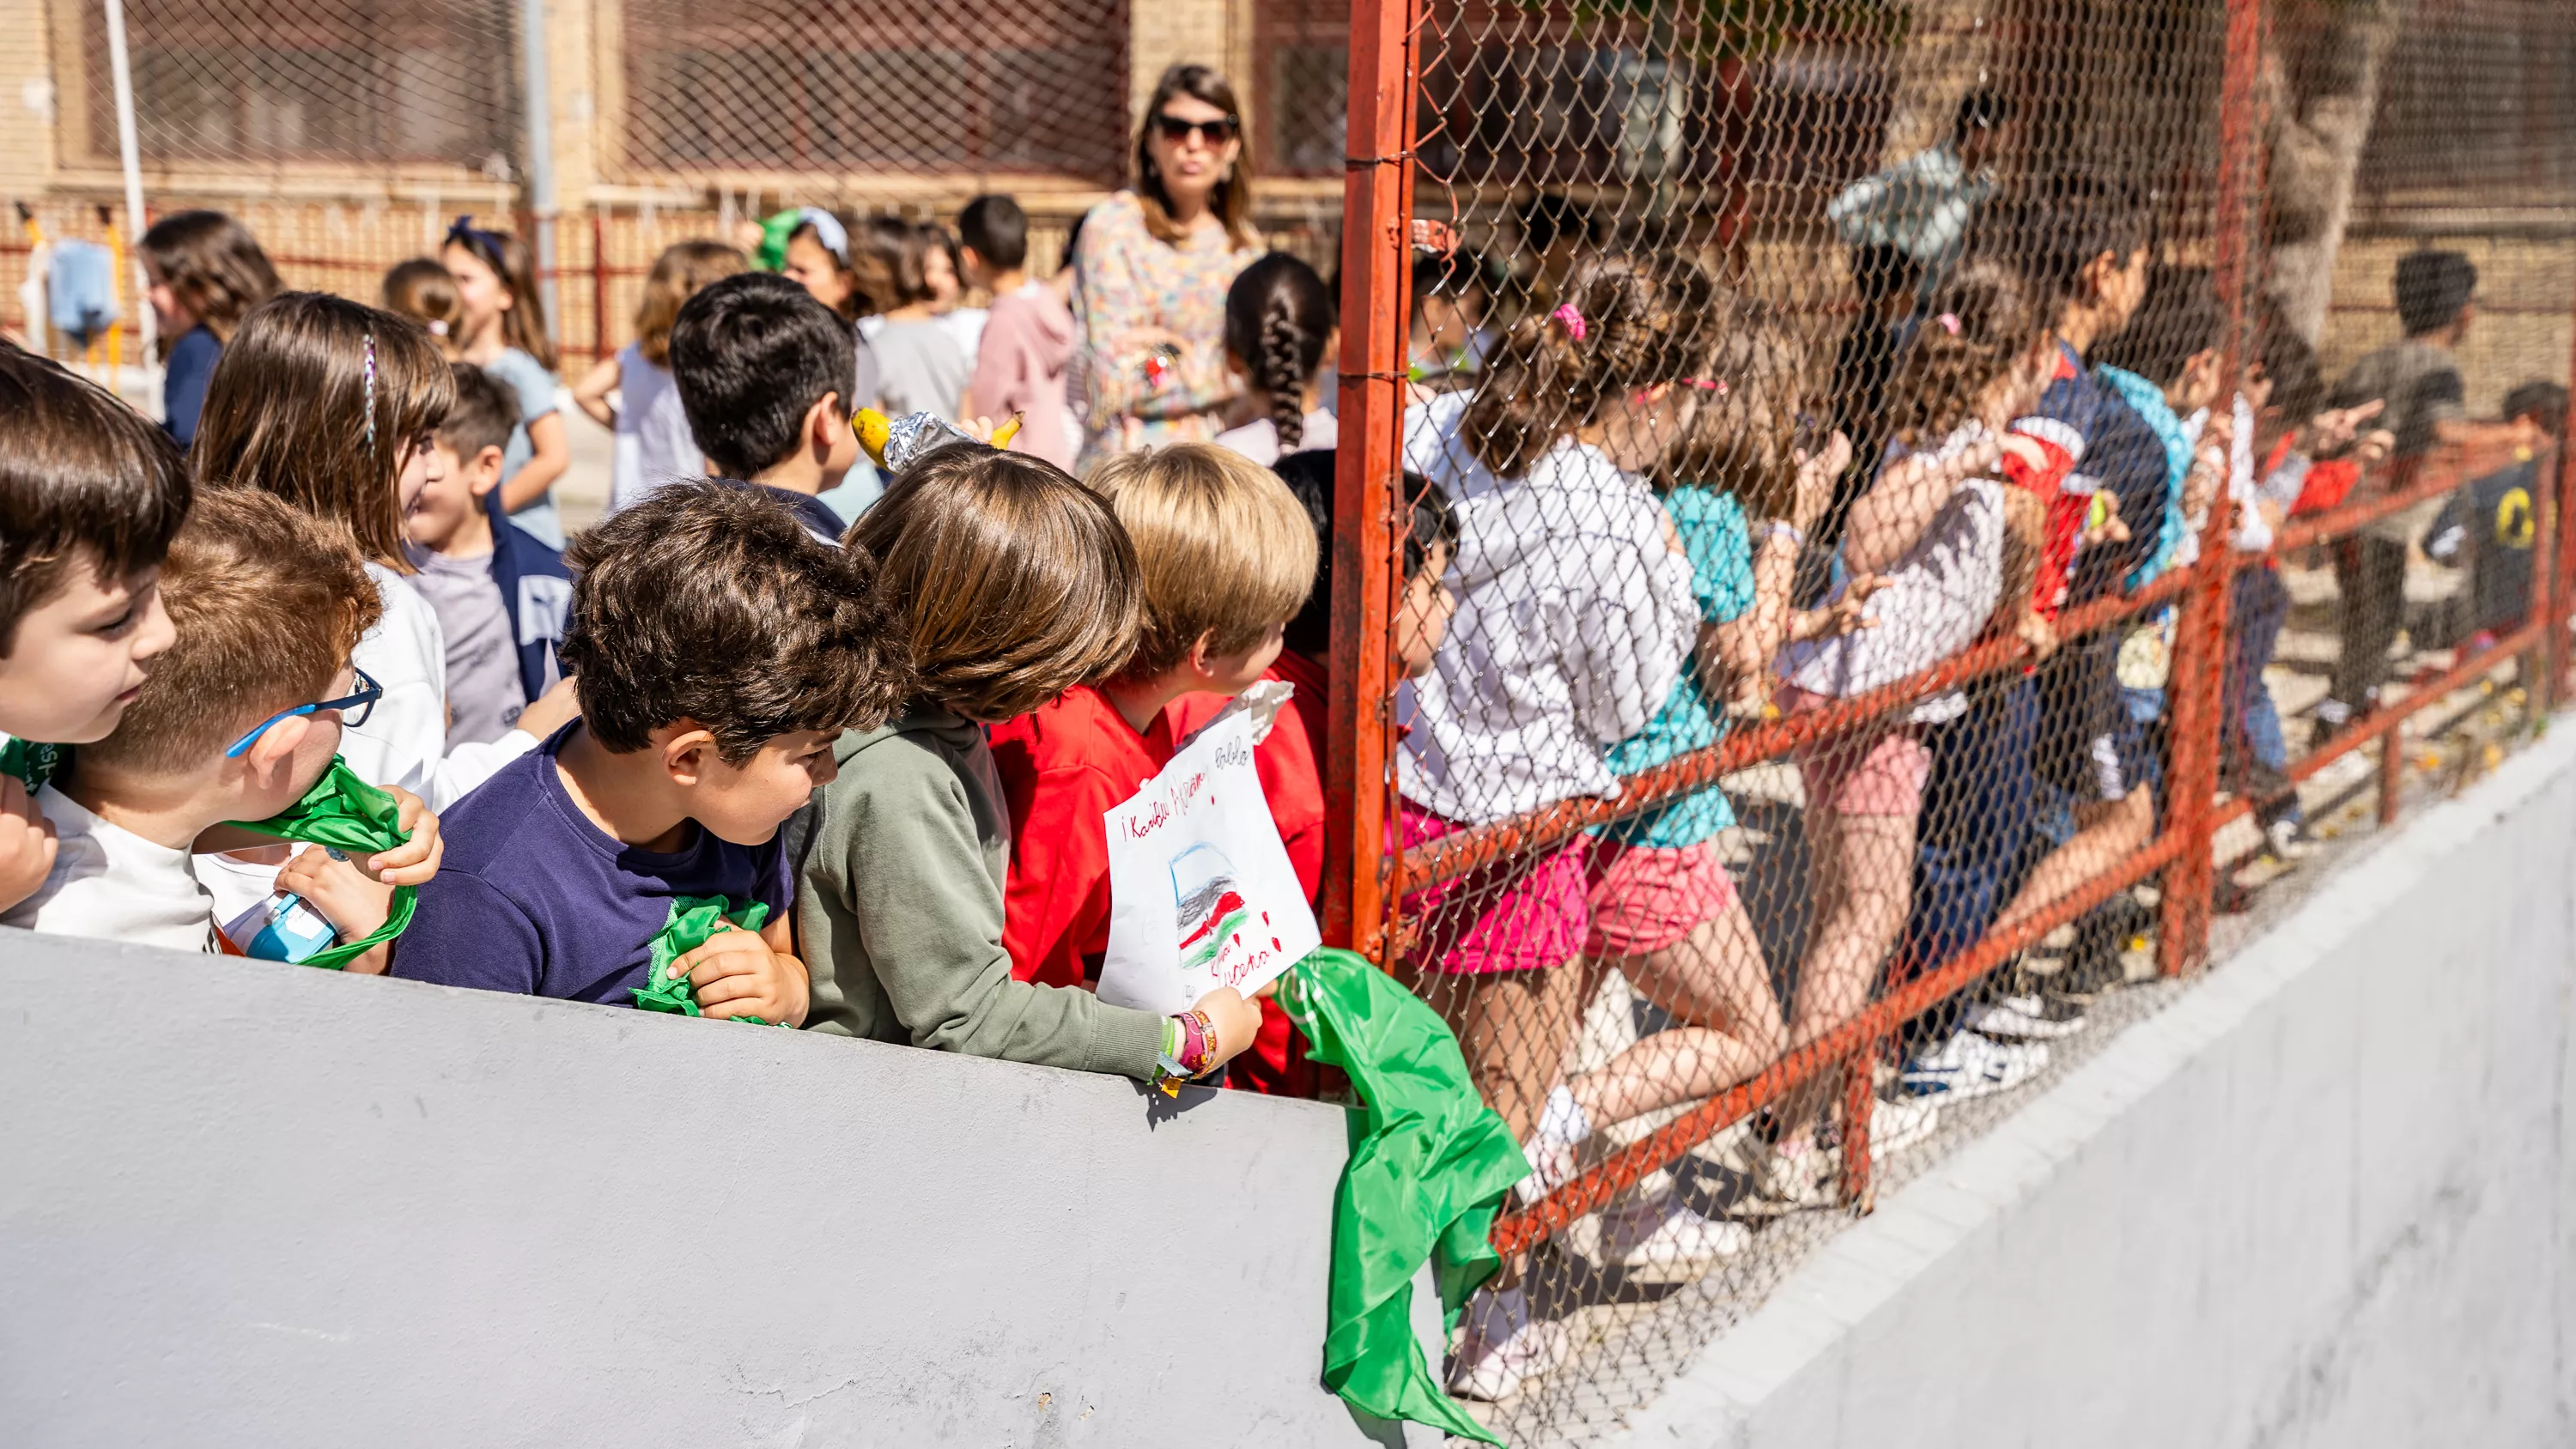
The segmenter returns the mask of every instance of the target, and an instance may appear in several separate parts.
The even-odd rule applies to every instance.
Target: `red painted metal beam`
[[[1333,582],[1328,749],[1324,763],[1327,824],[1322,927],[1325,940],[1382,960],[1389,905],[1400,894],[1400,861],[1385,849],[1392,788],[1393,607],[1400,584],[1395,530],[1407,335],[1416,39],[1420,0],[1355,0],[1351,7],[1339,407],[1342,424],[1333,525]]]

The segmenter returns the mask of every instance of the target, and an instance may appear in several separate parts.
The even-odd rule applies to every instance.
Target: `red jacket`
[[[1097,689],[1080,685],[1032,713],[990,728],[988,735],[1013,828],[1007,869],[1005,939],[1016,979],[1058,986],[1079,986],[1095,973],[1107,943],[1110,901],[1104,813],[1134,795],[1168,761],[1170,749],[1136,733]]]

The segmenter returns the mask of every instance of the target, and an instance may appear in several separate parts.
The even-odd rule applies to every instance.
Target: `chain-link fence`
[[[1344,484],[1349,527],[1345,619],[1386,630],[1348,652],[1353,775],[1344,923],[1451,1020],[1484,1093],[1528,1145],[1535,1172],[1496,1231],[1512,1267],[1462,1315],[1449,1382],[1511,1444],[1581,1442],[1614,1426],[1846,1214],[2161,1002],[2317,870],[2362,817],[2479,772],[2537,720],[2564,657],[2560,451],[2576,290],[2576,71],[2562,18],[2540,3],[1875,3],[1387,4],[1355,6],[1353,35],[1401,38],[1354,60],[1355,99],[1375,64],[1401,102],[1353,110],[1350,255],[1374,280],[1346,298]],[[1406,679],[1406,535],[1430,542],[1396,461],[1444,493],[1456,521],[1448,640]],[[1418,219],[1399,261],[1378,215]]]

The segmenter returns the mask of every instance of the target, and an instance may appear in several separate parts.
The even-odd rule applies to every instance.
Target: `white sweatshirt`
[[[1456,509],[1461,537],[1449,577],[1459,598],[1458,611],[1428,676],[1401,686],[1398,718],[1411,726],[1399,750],[1399,781],[1404,796],[1448,819],[1475,825],[1576,796],[1616,796],[1618,781],[1603,759],[1605,747],[1640,731],[1671,691],[1696,637],[1698,617],[1688,561],[1669,541],[1662,507],[1644,483],[1589,446],[1562,440],[1518,479],[1501,479],[1468,456],[1454,433],[1465,400],[1436,399],[1407,432],[1408,463],[1444,488]]]

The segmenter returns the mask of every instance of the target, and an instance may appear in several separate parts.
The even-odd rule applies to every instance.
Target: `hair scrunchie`
[[[1585,340],[1588,329],[1585,319],[1575,304],[1569,302],[1559,306],[1550,315],[1552,319],[1562,324],[1571,340],[1578,342]]]

